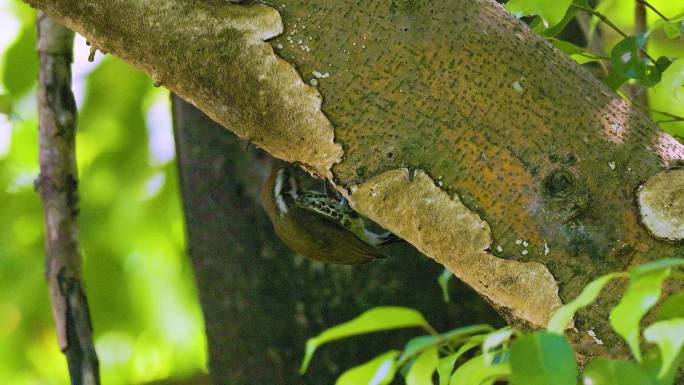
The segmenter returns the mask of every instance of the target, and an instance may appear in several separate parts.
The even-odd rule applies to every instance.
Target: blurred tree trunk
[[[501,323],[492,309],[462,283],[452,290],[453,303],[444,304],[436,279],[443,269],[406,244],[395,245],[388,252],[391,256],[388,260],[354,268],[311,263],[291,254],[273,233],[272,228],[258,201],[258,191],[273,162],[269,155],[250,147],[187,102],[173,97],[173,113],[181,187],[186,220],[188,250],[194,266],[204,314],[209,347],[209,367],[214,384],[329,384],[342,371],[390,348],[401,346],[407,336],[417,334],[416,330],[387,334],[337,343],[315,358],[309,373],[302,378],[297,373],[306,340],[325,328],[347,320],[374,306],[383,305],[409,306],[422,310],[437,329],[478,322]]]

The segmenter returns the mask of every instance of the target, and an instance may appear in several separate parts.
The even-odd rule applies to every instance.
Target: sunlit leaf
[[[453,273],[447,269],[445,268],[438,278],[438,283],[442,291],[444,302],[449,302],[450,300],[449,290],[448,287],[449,283],[453,277]]]
[[[559,334],[563,334],[565,330],[570,324],[576,312],[594,302],[605,285],[613,279],[620,277],[624,277],[625,273],[612,273],[600,277],[588,284],[574,300],[556,310],[552,316],[548,324],[547,329],[551,332]]]
[[[482,344],[483,358],[484,356],[485,363],[489,365],[493,363],[497,354],[506,349],[511,339],[516,332],[515,330],[509,327],[505,327],[486,336]]]
[[[675,38],[681,35],[684,23],[683,21],[669,21],[671,22],[666,22],[664,26],[663,25],[663,29],[667,37],[671,39]]]
[[[437,347],[430,347],[420,354],[413,363],[406,377],[406,385],[433,385],[432,378],[434,372],[437,366],[439,360]]]
[[[564,337],[551,333],[541,331],[521,337],[512,343],[511,348],[510,364],[512,373],[511,378],[511,385],[545,385],[549,384],[560,385],[575,385],[577,378],[577,367],[574,352]]]
[[[38,66],[36,50],[36,29],[34,25],[30,25],[23,29],[14,43],[6,52],[5,57],[3,80],[5,86],[9,93],[15,96],[20,96],[26,93],[36,82],[38,71]]]
[[[684,318],[684,292],[678,292],[670,296],[662,302],[658,311],[657,320],[665,320],[675,318]]]
[[[493,365],[486,365],[484,355],[479,355],[466,362],[457,369],[452,376],[449,383],[451,385],[478,385],[492,383],[496,380],[508,377],[511,372],[510,367],[508,363],[501,363]]]
[[[682,32],[684,29],[684,20],[677,18],[668,20],[664,20],[660,19],[655,22],[649,31],[654,31],[660,29],[662,29],[665,34],[668,38],[673,39],[682,36]]]
[[[480,346],[484,339],[482,336],[472,338],[458,349],[456,352],[440,359],[438,363],[437,369],[439,380],[439,385],[448,385],[452,373],[456,362],[459,358],[472,349]]]
[[[658,374],[662,367],[662,361],[660,357],[660,351],[658,347],[654,346],[644,352],[643,360],[640,365],[655,381],[656,385],[672,385],[679,370],[678,366],[672,366],[664,377],[658,378]],[[683,357],[684,351],[676,361],[680,361]]]
[[[632,362],[625,361],[604,359],[600,358],[590,362],[584,370],[584,384],[599,385],[656,385],[655,380],[639,365]]]
[[[402,362],[406,361],[418,353],[430,347],[437,345],[440,341],[439,336],[433,335],[424,335],[422,336],[414,337],[407,343],[401,356],[400,361]]]
[[[380,355],[364,364],[352,368],[344,372],[337,380],[335,385],[385,385],[391,383],[397,370],[395,359],[399,356],[400,351],[392,350]]]
[[[487,333],[493,330],[491,326],[484,324],[477,325],[472,325],[459,328],[437,335],[427,335],[416,337],[410,340],[406,345],[399,361],[403,363],[422,351],[430,347],[446,344],[452,344],[458,341],[479,333]]]
[[[629,285],[620,302],[612,310],[610,314],[610,322],[613,329],[624,338],[637,361],[641,361],[641,353],[639,345],[639,323],[642,318],[657,302],[661,294],[661,287],[663,282],[670,274],[670,269],[667,268],[636,275],[632,274]]]
[[[553,45],[563,52],[570,56],[575,61],[580,64],[601,60],[602,58],[594,53],[585,49],[581,48],[574,44],[570,42],[564,40],[554,39],[550,39]]]
[[[665,71],[663,72],[660,84],[655,88],[656,92],[662,92],[668,95],[674,95],[679,101],[684,101],[684,58],[679,58],[671,63]]]
[[[543,21],[539,22],[538,28],[533,28],[534,31],[544,36],[550,37],[555,36],[562,32],[569,23],[574,19],[580,9],[570,6],[561,21],[555,25],[548,28],[543,28]],[[588,0],[572,0],[572,4],[579,5],[585,7],[589,7]]]
[[[663,258],[639,265],[630,271],[630,276],[632,279],[641,275],[647,274],[652,272],[674,267],[684,266],[684,258]]]
[[[658,374],[658,378],[665,377],[673,365],[677,365],[677,361],[684,345],[684,318],[676,318],[657,322],[647,327],[644,331],[644,336],[645,340],[657,345],[660,350],[660,354],[662,365]]]
[[[12,97],[10,95],[6,94],[0,94],[0,114],[10,115],[12,113],[13,105]]]
[[[305,356],[300,369],[301,374],[305,372],[312,357],[316,349],[324,344],[332,341],[357,335],[392,329],[415,327],[421,327],[427,330],[431,330],[430,326],[421,313],[413,309],[398,307],[377,307],[365,312],[356,318],[345,323],[335,326],[324,331],[317,336],[308,340],[306,346]]]
[[[518,17],[525,16],[539,15],[542,19],[545,28],[553,27],[561,22],[573,1],[571,0],[510,0],[505,6],[509,12]]]
[[[571,42],[563,40],[557,39],[551,39],[552,44],[558,48],[558,49],[567,54],[570,55],[576,54],[582,52],[582,49],[576,45]]]

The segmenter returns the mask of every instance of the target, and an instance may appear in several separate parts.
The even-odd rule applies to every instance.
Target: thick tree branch
[[[72,385],[95,385],[100,383],[98,361],[93,344],[91,323],[84,289],[81,277],[81,259],[79,250],[77,174],[75,156],[76,108],[71,88],[71,72],[73,32],[39,12],[38,19],[38,48],[40,59],[40,71],[38,97],[40,144],[39,156],[41,173],[35,184],[42,199],[45,221],[46,259],[46,273],[60,348],[66,354]]]
[[[144,70],[227,127],[282,159],[298,162],[333,181],[357,210],[404,238],[455,273],[514,321],[543,327],[551,311],[597,275],[682,251],[682,244],[661,242],[641,225],[634,192],[643,181],[684,161],[684,147],[641,113],[633,109],[589,73],[490,0],[455,0],[415,2],[377,0],[360,2],[269,0],[257,5],[236,5],[221,1],[204,2],[93,0],[86,3],[67,0],[26,0],[64,21],[104,51],[112,52]],[[604,319],[606,306],[599,305],[580,315],[576,326],[583,337],[590,326],[609,345]],[[317,91],[304,83],[318,84]]]

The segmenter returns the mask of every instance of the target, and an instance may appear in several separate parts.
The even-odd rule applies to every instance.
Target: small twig
[[[664,111],[660,110],[653,109],[646,106],[634,103],[630,100],[632,106],[640,109],[646,111],[650,111],[650,112],[666,116],[672,119],[667,120],[657,121],[655,123],[668,123],[675,122],[684,121],[684,117]]]
[[[597,17],[604,23],[610,27],[624,38],[629,36],[624,32],[611,21],[607,17],[601,13],[591,8],[576,4],[572,4],[571,6],[591,14]]]
[[[669,19],[660,12],[647,1],[645,0],[637,0],[638,3],[640,3],[645,6],[652,10],[654,12],[665,21],[669,21]]]
[[[92,338],[92,330],[85,292],[81,278],[81,260],[78,237],[78,202],[77,175],[75,155],[76,106],[71,88],[71,68],[74,34],[39,11],[38,18],[38,49],[40,60],[39,86],[38,93],[40,175],[36,181],[36,188],[40,195],[44,209],[46,248],[46,276],[60,348],[66,356],[72,385],[99,385],[99,365]]]
[[[634,11],[635,21],[634,34],[637,35],[646,32],[647,28],[647,19],[646,8],[643,3],[637,0],[635,3]],[[635,103],[648,107],[649,105],[649,100],[646,88],[640,83],[635,83],[628,86],[628,92],[632,95],[632,99]],[[646,52],[642,49],[642,55]]]
[[[619,34],[624,38],[630,37],[618,27],[603,14],[591,8],[579,5],[573,3],[571,6],[591,14],[599,18],[603,23],[607,25],[612,29]],[[650,60],[655,64],[655,60],[643,49],[641,49],[642,54]]]
[[[684,121],[684,118],[672,118],[674,119],[664,120],[659,120],[655,121],[657,124],[672,123],[683,121]]]

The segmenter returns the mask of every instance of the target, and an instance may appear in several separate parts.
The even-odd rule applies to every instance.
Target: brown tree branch
[[[571,60],[491,0],[448,0],[436,2],[409,2],[399,8],[384,0],[357,2],[279,0],[277,9],[255,1],[243,6],[217,0],[205,2],[98,0],[26,0],[85,36],[94,46],[122,57],[207,113],[211,118],[280,158],[298,162],[328,178],[358,211],[404,239],[445,266],[494,304],[509,320],[542,328],[553,310],[598,275],[684,251],[682,243],[664,243],[641,225],[634,193],[642,182],[684,161],[684,147]],[[578,334],[589,340],[588,327],[612,347],[605,306],[596,305],[577,316]],[[618,289],[606,292],[606,298],[618,298]]]
[[[38,48],[40,59],[40,71],[38,96],[40,148],[39,152],[41,173],[35,184],[43,203],[45,223],[46,257],[46,275],[60,347],[66,356],[72,385],[95,385],[100,383],[98,361],[92,339],[92,330],[85,293],[81,277],[81,260],[79,248],[77,171],[75,157],[76,107],[71,88],[71,72],[73,32],[54,21],[41,12],[38,16]]]

